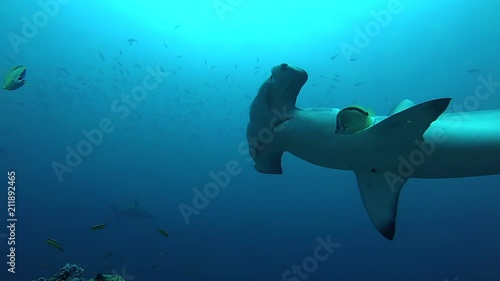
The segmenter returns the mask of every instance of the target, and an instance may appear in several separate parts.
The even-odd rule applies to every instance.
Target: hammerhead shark
[[[123,209],[119,209],[113,205],[109,204],[110,206],[113,210],[117,218],[126,218],[143,220],[144,219],[154,218],[154,215],[153,215],[148,211],[142,208],[141,207],[137,198],[135,198],[133,206]]]
[[[456,178],[495,175],[500,174],[500,110],[444,113],[452,98],[444,97],[416,104],[409,100],[405,100],[399,104],[386,116],[373,116],[358,107],[338,108],[317,108],[301,109],[296,107],[296,101],[301,89],[308,79],[308,75],[305,70],[283,63],[272,68],[270,77],[264,81],[250,107],[250,120],[247,127],[247,138],[249,145],[249,152],[254,162],[254,168],[259,172],[266,174],[282,174],[281,158],[284,152],[288,152],[295,156],[312,164],[332,169],[349,170],[355,173],[362,200],[372,223],[385,238],[393,240],[395,232],[397,209],[400,192],[409,178]]]

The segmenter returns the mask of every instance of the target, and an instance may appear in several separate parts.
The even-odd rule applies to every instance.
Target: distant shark
[[[308,79],[307,71],[283,63],[272,68],[271,75],[262,85],[250,108],[250,121],[247,128],[247,138],[249,145],[249,152],[254,162],[254,168],[259,172],[266,174],[282,174],[281,158],[284,152],[289,152],[299,158],[315,165],[333,169],[354,171],[364,205],[372,222],[381,234],[391,241],[394,237],[398,202],[400,192],[409,178],[458,178],[500,174],[500,110],[444,113],[450,102],[450,98],[437,99],[418,104],[405,100],[399,104],[386,116],[374,116],[358,107],[336,108],[319,108],[301,109],[296,107],[296,101],[301,89]]]
[[[152,218],[156,217],[146,210],[142,208],[141,207],[137,198],[134,201],[134,206],[123,209],[119,209],[113,205],[109,204],[110,206],[113,210],[117,218],[121,218],[138,219],[140,220]]]

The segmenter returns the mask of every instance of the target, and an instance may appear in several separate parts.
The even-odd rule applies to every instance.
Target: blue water
[[[27,67],[27,84],[15,91],[2,90],[0,97],[0,174],[16,170],[15,274],[8,272],[8,240],[0,237],[1,265],[0,280],[28,280],[50,276],[67,263],[75,263],[85,268],[84,277],[89,279],[99,273],[121,275],[128,280],[276,280],[471,281],[500,280],[500,236],[499,176],[437,180],[409,180],[400,197],[396,236],[393,242],[384,239],[372,225],[361,202],[354,173],[316,167],[287,154],[283,158],[284,175],[262,175],[254,170],[245,150],[245,131],[250,103],[273,66],[284,62],[305,69],[310,76],[297,101],[298,107],[342,107],[360,104],[383,116],[405,97],[418,102],[449,96],[459,105],[476,90],[480,76],[500,79],[499,35],[500,31],[499,2],[492,0],[470,1],[307,1],[262,0],[116,1],[41,0],[1,3],[0,69],[3,75],[18,64]],[[218,193],[200,204],[193,215],[182,215],[180,209],[193,205],[194,187],[202,192],[204,186],[214,181],[210,174],[225,173],[229,167],[235,173]],[[337,246],[306,275],[286,274],[293,266],[307,264],[321,240],[329,240]],[[134,205],[134,199],[155,218],[137,219],[116,216],[110,204],[121,210]],[[473,109],[500,109],[498,89]],[[5,174],[0,204],[3,224],[7,225],[7,178]],[[84,133],[103,129],[107,131],[91,145]],[[56,239],[64,249],[63,253],[45,243],[48,238]],[[108,224],[104,230],[90,231],[90,225]],[[123,99],[135,94],[143,95],[127,104]],[[170,238],[158,234],[157,227],[168,231]],[[82,159],[67,156],[79,149]],[[362,41],[358,30],[370,33]],[[2,226],[0,233],[10,233]]]

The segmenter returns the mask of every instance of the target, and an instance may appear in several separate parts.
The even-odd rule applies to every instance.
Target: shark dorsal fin
[[[451,99],[449,98],[442,98],[429,101],[413,106],[395,114],[385,119],[373,126],[368,130],[372,135],[384,139],[392,139],[399,143],[409,140],[408,146],[410,146],[409,149],[414,149],[413,144],[414,140],[422,137],[424,133],[435,120],[445,111],[449,104]]]
[[[389,116],[391,116],[409,108],[415,105],[416,104],[412,101],[408,99],[405,99],[399,103],[393,108],[389,114]]]

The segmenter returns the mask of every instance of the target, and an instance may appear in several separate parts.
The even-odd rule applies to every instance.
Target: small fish
[[[260,61],[258,57],[256,57],[256,61],[259,62],[260,62]]]
[[[94,231],[96,230],[100,230],[106,228],[107,224],[98,224],[93,226],[92,227],[91,225],[90,230]]]
[[[333,60],[338,57],[338,55],[334,55],[329,59],[332,60]]]
[[[211,65],[210,70],[212,70],[216,67],[214,66],[212,66]]]
[[[69,74],[69,71],[66,69],[62,67],[57,67],[58,73],[59,74],[63,73],[65,74]]]
[[[134,43],[135,43],[139,42],[135,39],[131,38],[126,41],[130,44],[128,45],[131,45]]]
[[[179,58],[183,58],[183,55],[178,55],[175,57]]]
[[[162,66],[159,66],[159,67],[162,72],[166,72],[165,71]]]
[[[356,58],[352,58],[350,59],[351,63],[352,61],[356,61],[358,59]]]
[[[150,268],[154,269],[158,267],[158,265],[154,265]]]
[[[10,90],[15,90],[19,88],[25,84],[26,83],[25,76],[26,72],[26,68],[23,66],[16,66],[8,73],[6,77],[3,85],[3,89]]]
[[[177,25],[173,28],[177,28],[176,29],[182,26],[183,25]]]
[[[471,73],[476,73],[481,71],[478,69],[470,69],[466,72]]]
[[[53,265],[50,263],[46,263],[42,265],[42,267],[47,268],[47,267],[51,267]]]
[[[105,59],[102,53],[100,51],[99,54],[101,61],[105,62]]]
[[[104,259],[106,259],[110,257],[114,254],[114,252],[111,252],[107,253],[104,257]]]
[[[260,66],[255,66],[254,69],[260,69],[262,67]]]
[[[322,75],[319,75],[320,78],[326,79],[326,76]]]
[[[166,237],[170,237],[170,235],[165,231],[159,228],[157,228],[157,231],[162,235]]]
[[[356,86],[355,87],[363,84],[361,83],[363,82],[359,82],[357,83],[356,83],[352,86]]]
[[[237,64],[233,67],[236,68],[238,67],[238,64]]]
[[[55,239],[50,238],[46,240],[47,244],[48,244],[52,247],[53,247],[62,252],[64,252],[64,249],[62,247]]]
[[[166,48],[168,48],[168,45],[165,43],[163,43]]]

